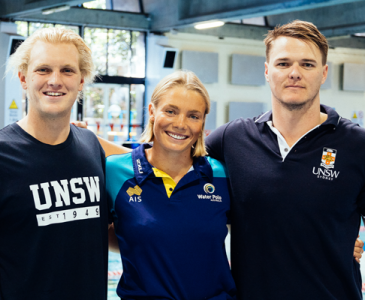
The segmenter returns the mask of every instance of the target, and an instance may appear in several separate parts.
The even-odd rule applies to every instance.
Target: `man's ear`
[[[268,64],[269,63],[265,62],[265,77],[267,82],[269,82],[268,69]]]
[[[324,84],[327,78],[328,72],[328,65],[326,64],[323,68],[323,74],[321,84]]]
[[[84,77],[82,77],[80,82],[79,89],[77,90],[82,91],[84,83]]]
[[[18,76],[22,87],[25,91],[27,88],[26,75],[21,72],[18,72]]]

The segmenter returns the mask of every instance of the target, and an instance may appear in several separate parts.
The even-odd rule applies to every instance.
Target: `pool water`
[[[116,289],[120,278],[122,274],[122,265],[120,257],[120,254],[109,252],[109,256],[108,277],[108,300],[120,300],[116,293]]]

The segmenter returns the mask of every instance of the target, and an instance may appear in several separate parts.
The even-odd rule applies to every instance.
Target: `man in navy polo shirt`
[[[226,163],[231,182],[232,194],[231,216],[232,228],[232,271],[238,290],[238,299],[302,300],[315,299],[361,299],[361,279],[359,265],[351,256],[360,225],[360,214],[365,214],[365,130],[338,115],[332,108],[320,104],[319,91],[327,76],[328,67],[326,63],[328,48],[327,40],[312,23],[295,21],[270,31],[265,39],[266,51],[265,76],[270,85],[272,96],[272,110],[254,119],[238,119],[219,128],[207,138],[208,151],[211,156]],[[263,238],[269,248],[262,246]]]

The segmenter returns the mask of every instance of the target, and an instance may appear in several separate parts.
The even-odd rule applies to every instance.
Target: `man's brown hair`
[[[297,20],[296,20],[281,26],[279,25],[274,28],[274,29],[269,31],[264,41],[266,48],[266,57],[267,63],[269,60],[269,55],[272,43],[276,39],[281,36],[285,36],[303,40],[303,41],[310,42],[314,43],[319,49],[322,55],[322,64],[325,65],[327,61],[328,47],[328,43],[325,37],[317,28],[313,23]]]

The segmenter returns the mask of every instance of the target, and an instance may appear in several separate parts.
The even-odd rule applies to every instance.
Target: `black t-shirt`
[[[81,299],[94,300],[106,299],[107,287],[107,238],[108,216],[104,177],[105,161],[104,153],[95,135],[89,131],[72,126],[68,138],[64,143],[54,146],[41,143],[23,130],[16,124],[11,124],[0,131],[0,299],[72,300]]]

